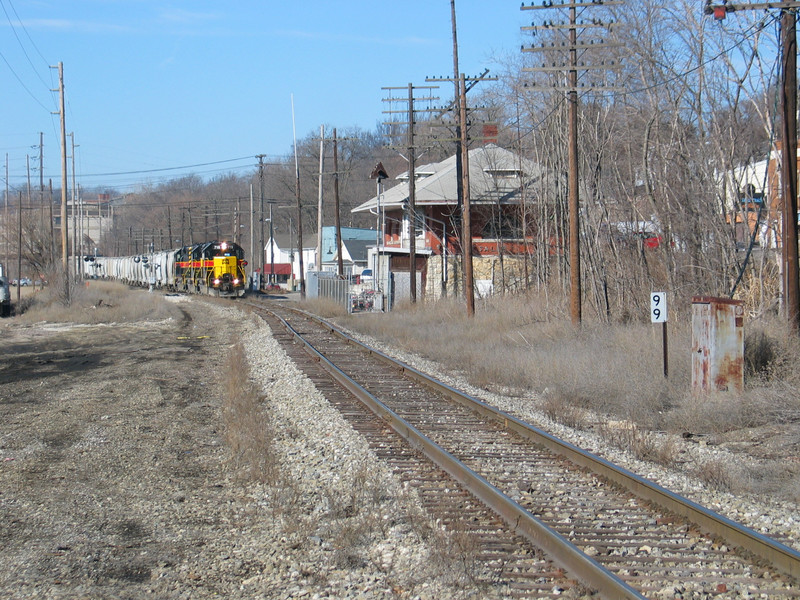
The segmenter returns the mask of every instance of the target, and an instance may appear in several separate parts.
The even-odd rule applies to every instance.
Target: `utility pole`
[[[65,114],[65,100],[63,74],[63,63],[59,62],[57,66],[59,77],[60,116],[61,134],[61,230],[62,256],[62,264],[64,280],[64,297],[68,305],[70,299],[70,293],[68,259],[68,233],[67,210],[67,162],[66,139]]]
[[[412,304],[416,302],[417,293],[416,284],[416,223],[417,219],[416,206],[415,158],[414,133],[414,122],[415,118],[414,107],[413,85],[409,82],[408,87],[408,119],[409,125],[407,133],[408,145],[407,150],[408,154],[409,172],[409,210],[411,218],[411,227],[409,245],[410,292],[410,300]]]
[[[40,184],[39,191],[40,205],[44,204],[44,193],[43,168],[43,132],[38,133],[40,137],[39,146],[39,174]]]
[[[72,181],[71,198],[73,231],[72,242],[72,250],[74,265],[74,272],[76,279],[80,273],[80,264],[81,256],[79,240],[78,217],[76,197],[75,151],[76,145],[74,139],[74,132],[70,132],[71,150],[71,167]]]
[[[453,109],[456,114],[456,161],[457,197],[462,216],[461,223],[461,236],[465,302],[468,317],[473,317],[475,312],[474,278],[472,242],[469,165],[468,107],[466,97],[467,92],[480,81],[496,81],[497,77],[486,77],[488,69],[477,77],[467,77],[459,71],[457,31],[455,0],[451,0],[451,17],[454,73],[452,79],[442,78],[427,78],[426,81],[453,81],[455,89],[454,101],[442,114]],[[443,242],[443,248],[447,243],[446,238]]]
[[[4,263],[7,267],[9,266],[10,252],[10,236],[8,233],[9,226],[10,226],[8,214],[9,196],[9,157],[7,152],[6,154],[5,169],[5,180],[6,184],[5,189],[5,194],[4,221],[6,229],[5,258]]]
[[[298,222],[297,227],[297,241],[299,256],[299,268],[300,284],[299,282],[301,300],[305,300],[305,280],[304,267],[303,244],[302,217],[302,206],[300,186],[300,175],[295,124],[294,103],[292,94],[292,112],[294,152],[296,176],[295,181],[295,190]]]
[[[334,128],[332,137],[333,149],[334,202],[335,206],[334,226],[337,242],[338,258],[337,273],[339,277],[343,277],[343,259],[341,255],[341,227],[339,197],[338,149],[338,141],[350,140],[354,138],[338,138],[336,128]],[[323,238],[324,221],[323,188],[324,156],[324,144],[326,140],[324,132],[324,126],[320,126],[320,133],[319,189],[317,235],[317,270],[322,272]]]
[[[194,245],[194,241],[193,236],[194,236],[193,227],[193,222],[192,215],[191,206],[187,207],[188,219],[189,243],[190,247]]]
[[[469,190],[470,183],[469,174],[469,164],[467,130],[466,83],[464,76],[459,69],[456,14],[455,7],[455,0],[451,0],[451,24],[452,30],[455,96],[458,112],[457,173],[459,198],[462,211],[462,243],[464,283],[464,288],[467,316],[473,318],[475,311],[473,262],[472,245],[472,233],[470,213],[471,208]]]
[[[270,283],[274,285],[276,283],[275,270],[275,266],[274,247],[275,243],[274,238],[274,226],[272,209],[274,202],[270,200],[269,205],[269,216],[270,256]]]
[[[464,219],[465,198],[464,194],[465,182],[467,191],[469,184],[468,168],[465,180],[464,173],[463,150],[467,143],[464,127],[466,119],[466,114],[462,120],[462,99],[464,99],[464,108],[466,108],[465,93],[462,94],[458,50],[457,27],[455,0],[451,0],[451,27],[452,31],[453,59],[454,106],[458,112],[456,135],[456,166],[457,188],[457,200],[462,212],[462,267],[464,278],[464,291],[467,316],[473,318],[475,310],[473,274],[471,221],[468,216]],[[467,201],[465,214],[469,215],[469,201]],[[448,241],[444,239],[445,249]]]
[[[568,183],[570,290],[570,312],[573,325],[580,326],[582,319],[581,263],[580,244],[580,212],[578,154],[578,72],[614,68],[605,64],[592,65],[577,61],[579,53],[583,56],[587,51],[620,46],[603,41],[578,43],[579,32],[600,28],[609,28],[611,25],[596,19],[578,21],[578,8],[582,13],[589,8],[624,4],[621,0],[568,0],[557,5],[550,4],[522,6],[521,10],[547,9],[568,10],[568,23],[556,23],[548,21],[541,25],[522,27],[523,31],[537,32],[546,30],[557,32],[566,30],[568,39],[567,47],[568,61],[559,65],[551,64],[533,68],[525,68],[524,71],[551,72],[561,75],[566,73],[566,86],[558,85],[550,88],[566,92],[568,109]],[[553,44],[523,47],[524,52],[553,52]],[[580,88],[582,92],[601,90],[614,91],[609,87],[589,84]]]
[[[323,230],[323,182],[324,160],[324,144],[325,138],[324,125],[320,125],[320,143],[319,172],[318,195],[317,235],[316,266],[317,271],[321,271],[322,244]]]
[[[264,154],[257,155],[259,163],[259,189],[260,205],[259,220],[260,226],[259,249],[259,262],[262,284],[265,277],[264,236],[264,180],[263,165]]]
[[[466,86],[464,74],[459,74],[459,120],[462,140],[461,144],[462,186],[462,245],[464,269],[464,288],[466,297],[467,315],[473,317],[475,311],[472,239],[470,191],[469,166],[469,147],[466,139],[467,131]]]
[[[569,146],[568,155],[569,165],[568,188],[570,255],[570,282],[571,296],[570,300],[571,314],[573,325],[579,325],[582,320],[582,299],[580,249],[580,218],[578,162],[578,106],[577,83],[577,52],[576,7],[572,5],[569,9],[570,20],[569,37],[570,69],[568,73],[568,100]]]
[[[298,215],[297,234],[297,243],[299,255],[298,259],[299,263],[300,279],[299,288],[301,300],[305,300],[305,282],[304,267],[303,244],[302,219],[302,205],[300,189],[300,179],[299,164],[296,163],[296,178],[295,182],[296,202]],[[295,152],[297,151],[295,143]]]
[[[30,168],[30,159],[29,155],[26,155],[26,168],[27,186],[26,190],[27,192],[27,198],[28,206],[32,207],[31,181]]]
[[[783,197],[783,253],[785,268],[785,285],[786,313],[790,330],[796,335],[800,330],[800,279],[798,279],[798,212],[797,189],[797,63],[796,10],[783,10],[781,25],[782,64],[783,82],[781,96],[783,117],[782,121]]]
[[[415,100],[430,101],[438,99],[434,97],[414,98],[414,89],[438,89],[438,86],[415,86],[410,82],[406,87],[383,87],[384,90],[407,90],[407,99],[389,98],[383,100],[388,102],[399,101],[407,102],[407,110],[392,110],[382,111],[386,113],[402,113],[406,114],[407,121],[385,123],[391,125],[406,125],[406,149],[408,154],[406,158],[409,164],[409,194],[408,198],[409,234],[409,251],[410,301],[415,304],[417,297],[416,274],[416,226],[417,222],[416,201],[415,158],[416,149],[415,134],[415,116],[417,112],[434,112],[433,108],[421,109],[415,109]]]
[[[780,39],[781,61],[781,100],[782,118],[781,177],[782,205],[782,246],[784,303],[790,336],[797,336],[800,331],[800,282],[798,258],[797,137],[797,58],[796,15],[800,2],[794,1],[749,3],[716,3],[706,0],[705,14],[714,16],[717,21],[724,20],[729,11],[781,9],[781,34]]]
[[[253,186],[251,182],[250,189],[250,255],[249,253],[250,259],[254,266],[256,265],[254,251],[254,237],[255,239],[254,230],[254,201]],[[253,279],[252,271],[251,272],[251,283]]]
[[[240,206],[241,198],[237,196],[234,212],[233,224],[234,232],[232,237],[234,242],[241,245],[242,241],[240,235]]]
[[[340,209],[339,184],[338,161],[338,148],[337,131],[335,127],[333,130],[333,158],[334,180],[335,227],[337,244],[337,273],[339,278],[343,278],[343,268],[342,245]]]
[[[17,243],[18,241],[17,250],[17,274],[18,284],[21,277],[22,241],[22,193],[21,190],[18,194],[18,212]],[[16,299],[17,305],[18,307],[21,299],[21,285],[17,285],[17,292]]]
[[[48,207],[47,211],[49,222],[50,243],[49,247],[50,257],[50,263],[54,265],[56,261],[56,249],[54,225],[53,204],[52,200],[53,194],[52,179],[49,179],[49,195],[50,201],[47,203]],[[39,210],[43,211],[42,206]]]
[[[171,221],[171,209],[170,205],[167,205],[167,233],[168,237],[167,248],[170,249],[175,247],[174,243],[175,243],[173,236],[172,226]]]

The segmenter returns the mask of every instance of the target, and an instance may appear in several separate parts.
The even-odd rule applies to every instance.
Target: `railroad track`
[[[327,324],[281,304],[256,305],[289,355],[398,474],[416,486],[427,508],[471,544],[473,559],[481,564],[484,577],[506,586],[517,597],[557,597],[570,588],[573,595],[597,593],[606,598],[800,598],[800,552],[735,523],[638,476],[522,422],[355,341]]]

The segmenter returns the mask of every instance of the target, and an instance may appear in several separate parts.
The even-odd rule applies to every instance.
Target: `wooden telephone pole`
[[[568,10],[568,23],[556,23],[549,21],[541,25],[522,27],[522,31],[531,31],[535,34],[539,31],[566,31],[568,39],[566,50],[568,54],[567,62],[522,69],[526,71],[566,73],[566,85],[552,86],[550,89],[566,92],[568,107],[568,159],[569,163],[568,178],[569,241],[570,279],[570,310],[573,325],[580,325],[582,320],[581,262],[580,247],[580,220],[578,134],[578,91],[615,91],[605,86],[588,85],[578,88],[578,73],[593,70],[614,68],[606,65],[588,65],[578,61],[579,54],[584,54],[586,51],[619,46],[601,41],[597,43],[579,43],[579,33],[598,28],[607,28],[611,26],[596,19],[578,22],[578,10],[584,11],[589,8],[623,4],[621,0],[586,0],[564,2],[557,5],[550,4],[522,6],[521,10],[545,9],[550,10]],[[524,47],[524,52],[553,52],[553,46],[542,44],[538,46]]]
[[[780,39],[781,57],[782,161],[781,169],[782,211],[782,246],[784,302],[790,335],[797,335],[800,331],[800,280],[798,266],[797,131],[797,60],[796,15],[800,2],[794,1],[749,3],[715,3],[707,0],[704,12],[719,21],[724,19],[729,11],[780,9],[782,13],[781,18],[781,35]]]
[[[457,27],[455,0],[451,0],[451,19],[453,50],[453,63],[454,69],[453,78],[427,78],[426,81],[451,81],[455,86],[454,101],[440,113],[439,117],[451,110],[456,113],[456,158],[457,192],[458,203],[461,210],[461,236],[465,299],[467,315],[473,318],[475,311],[475,303],[472,240],[469,165],[469,149],[467,92],[480,81],[496,81],[497,77],[487,77],[488,69],[476,77],[466,77],[459,69]],[[444,240],[444,246],[448,241]]]
[[[60,109],[58,113],[60,117],[61,149],[61,232],[62,254],[62,265],[64,281],[64,298],[68,304],[70,300],[70,290],[68,253],[69,249],[68,244],[67,196],[67,159],[66,138],[65,115],[65,100],[63,74],[63,63],[59,62],[57,67],[50,67],[58,69],[59,79],[59,87]]]
[[[261,154],[255,156],[258,160],[259,186],[259,255],[258,263],[255,262],[255,256],[250,257],[254,263],[259,265],[261,277],[260,287],[263,287],[264,283],[266,266],[265,261],[264,219],[264,164],[263,160],[265,155]]]
[[[393,126],[397,125],[406,126],[406,149],[408,154],[407,158],[409,165],[409,185],[408,208],[410,226],[409,241],[410,296],[410,301],[415,304],[417,297],[416,274],[416,231],[417,217],[416,206],[415,157],[416,151],[415,128],[416,113],[421,112],[434,112],[433,108],[421,109],[415,108],[415,100],[428,101],[437,100],[438,98],[429,96],[421,98],[415,98],[414,91],[418,89],[433,90],[439,86],[415,86],[410,83],[405,87],[383,87],[384,90],[407,90],[407,98],[385,98],[385,102],[407,102],[407,109],[402,111],[389,109],[383,113],[402,113],[406,115],[407,121],[396,121],[385,123]]]

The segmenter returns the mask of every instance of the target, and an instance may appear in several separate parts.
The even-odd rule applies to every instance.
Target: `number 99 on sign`
[[[667,301],[665,292],[653,292],[651,294],[650,311],[652,323],[663,323],[667,322]]]

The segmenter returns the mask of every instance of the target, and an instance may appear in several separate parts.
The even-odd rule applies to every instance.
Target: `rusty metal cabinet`
[[[744,326],[744,308],[741,301],[707,296],[697,296],[692,299],[692,391],[696,394],[717,391],[742,391],[744,382]]]

